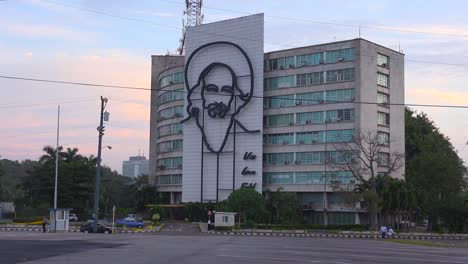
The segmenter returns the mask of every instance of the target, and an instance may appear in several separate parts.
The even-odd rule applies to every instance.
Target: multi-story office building
[[[149,160],[144,156],[131,156],[128,161],[123,161],[122,166],[122,173],[124,176],[131,177],[137,177],[143,175],[148,175],[149,173]]]
[[[189,28],[187,34],[186,56],[152,56],[152,89],[150,151],[150,183],[157,185],[160,192],[169,192],[171,203],[195,201],[217,201],[225,199],[233,189],[252,187],[259,191],[270,189],[296,193],[305,213],[313,223],[323,223],[323,209],[328,210],[328,224],[346,224],[359,223],[359,209],[345,200],[346,190],[351,190],[356,182],[351,173],[331,165],[342,157],[338,146],[351,142],[356,133],[370,132],[377,134],[382,147],[380,155],[382,161],[392,153],[404,153],[404,109],[401,105],[404,101],[404,54],[361,38],[263,53],[263,15],[256,15]],[[393,173],[392,177],[402,177],[404,167]],[[385,169],[385,164],[380,164],[376,169]],[[208,96],[216,96],[210,104]],[[228,32],[236,32],[236,37],[230,36]],[[217,94],[224,90],[227,95]]]

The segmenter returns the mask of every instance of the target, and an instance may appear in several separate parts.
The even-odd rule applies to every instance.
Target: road
[[[0,232],[1,264],[19,263],[35,264],[64,263],[71,264],[94,263],[154,263],[163,264],[184,263],[192,264],[221,263],[225,264],[252,263],[258,264],[269,263],[334,263],[338,264],[353,263],[457,263],[464,264],[468,263],[468,250],[455,248],[440,248],[406,245],[375,240],[299,238],[287,237],[225,236],[208,235],[192,232],[183,232],[184,228],[191,230],[191,226],[182,226],[180,231],[166,231],[156,234],[128,234],[114,235],[73,233],[61,234],[50,234],[19,232]]]

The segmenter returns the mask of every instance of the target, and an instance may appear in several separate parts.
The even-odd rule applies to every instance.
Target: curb
[[[163,225],[160,225],[157,230],[149,230],[135,231],[129,230],[127,231],[123,230],[119,231],[115,231],[114,234],[131,234],[150,233],[156,233],[160,231]],[[0,228],[0,232],[5,231],[3,232],[14,231],[35,232],[42,232],[42,229],[28,228]],[[78,229],[73,229],[68,231],[70,233],[78,233],[81,231]]]
[[[208,231],[204,232],[205,233],[219,235],[226,235],[249,236],[272,236],[295,237],[299,237],[322,238],[337,238],[360,239],[377,239],[381,237],[378,235],[359,235],[337,234],[308,234],[286,233],[270,233],[248,232],[230,232]],[[392,239],[397,239],[420,240],[464,240],[468,238],[456,236],[450,236],[452,237],[444,236],[408,236],[410,235],[403,236],[395,235]]]

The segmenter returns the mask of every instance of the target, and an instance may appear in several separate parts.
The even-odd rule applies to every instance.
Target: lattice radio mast
[[[189,27],[196,26],[202,24],[203,18],[203,16],[201,10],[203,2],[203,0],[186,0],[186,10],[184,10],[183,14],[185,15],[185,19],[182,19],[183,27],[182,32],[182,36],[180,40],[180,45],[178,49],[177,50],[178,54],[182,55],[184,52],[185,41],[186,29]]]

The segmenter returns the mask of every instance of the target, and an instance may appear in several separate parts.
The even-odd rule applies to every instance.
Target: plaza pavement
[[[368,239],[357,239],[290,237],[229,236],[197,233],[195,228],[181,224],[175,224],[163,229],[160,233],[122,234],[109,235],[101,234],[63,233],[62,234],[25,232],[0,232],[0,263],[4,264],[17,263],[36,264],[63,263],[71,264],[94,263],[156,263],[160,264],[189,263],[220,263],[224,264],[237,263],[335,263],[339,264],[356,263],[468,263],[468,248],[441,248],[407,245]]]

